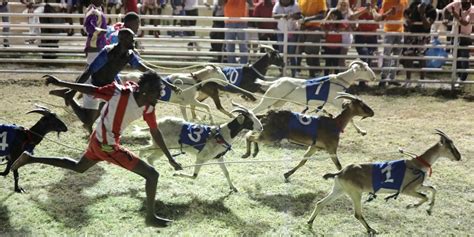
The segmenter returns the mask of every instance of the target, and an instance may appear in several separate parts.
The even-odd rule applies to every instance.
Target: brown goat
[[[396,198],[400,193],[421,199],[418,203],[408,205],[407,208],[412,208],[417,207],[429,200],[426,194],[419,191],[430,191],[433,195],[427,212],[430,216],[434,205],[436,190],[433,186],[423,185],[427,172],[431,172],[431,167],[438,158],[445,157],[455,161],[461,160],[461,155],[451,139],[446,134],[439,130],[436,130],[436,134],[440,135],[440,141],[435,144],[421,155],[409,160],[399,160],[404,167],[398,179],[396,174],[394,162],[381,163],[351,164],[336,173],[328,173],[323,176],[323,179],[334,178],[334,185],[330,194],[318,202],[310,218],[307,223],[311,225],[318,214],[324,206],[332,202],[344,193],[348,195],[352,200],[354,208],[354,215],[362,224],[370,235],[376,234],[376,231],[369,226],[362,215],[361,210],[361,197],[363,192],[370,192],[375,193],[380,186],[384,192],[397,192],[385,199]],[[380,169],[380,173],[372,171],[378,166],[387,164],[384,169]],[[380,181],[372,177],[376,175],[382,174]],[[383,186],[387,184],[391,186],[389,190]],[[397,188],[391,185],[398,183]]]
[[[347,93],[341,93],[335,99],[349,99],[343,103],[343,110],[339,115],[334,118],[324,116],[318,117],[312,117],[299,114],[299,120],[301,124],[306,125],[300,130],[290,128],[290,119],[297,114],[287,110],[277,111],[270,111],[266,114],[262,116],[258,116],[262,123],[264,129],[261,133],[250,132],[246,134],[247,152],[241,158],[246,158],[250,155],[251,145],[255,142],[255,147],[253,155],[255,157],[259,150],[257,142],[261,141],[266,142],[277,142],[283,139],[287,139],[292,142],[308,146],[303,159],[296,167],[284,174],[285,179],[288,179],[294,172],[305,164],[310,156],[314,154],[319,149],[325,149],[328,153],[339,171],[342,167],[338,159],[337,150],[339,144],[340,134],[354,116],[371,117],[374,115],[374,111],[359,98]],[[318,120],[315,128],[309,123],[314,120]]]

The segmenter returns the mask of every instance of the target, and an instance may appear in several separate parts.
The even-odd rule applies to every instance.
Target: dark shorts
[[[85,154],[85,157],[91,160],[96,161],[107,161],[111,163],[115,164],[129,170],[133,170],[137,164],[138,164],[139,160],[138,156],[137,156],[127,149],[119,145],[104,145],[97,140],[94,133],[90,137],[89,145]]]

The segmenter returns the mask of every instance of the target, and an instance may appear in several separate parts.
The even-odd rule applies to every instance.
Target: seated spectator
[[[105,3],[106,8],[106,12],[107,14],[111,14],[112,13],[112,9],[115,9],[115,14],[120,14],[121,12],[122,3],[121,0],[106,0],[106,5]],[[108,20],[108,23],[109,25],[112,24],[111,19],[110,17]]]
[[[469,60],[470,54],[468,46],[470,46],[472,43],[471,35],[473,30],[474,8],[469,0],[462,0],[459,2],[453,2],[449,4],[444,8],[444,12],[448,12],[452,14],[455,21],[454,30],[456,26],[459,30],[460,37],[459,38],[459,46],[462,47],[457,50],[457,68],[462,70],[469,69]],[[454,86],[459,87],[459,82],[463,82],[467,79],[468,73],[466,72],[458,72],[458,83]]]
[[[414,33],[430,33],[431,27],[436,18],[436,11],[432,5],[428,3],[423,2],[420,0],[414,0],[404,12],[405,20],[406,25],[404,26],[405,32]],[[424,45],[430,42],[430,36],[409,36],[405,36],[404,44],[409,45]],[[408,47],[403,49],[402,54],[404,56],[423,56],[426,49],[408,46]],[[413,68],[415,60],[411,59],[402,60],[404,67],[409,69]],[[425,60],[417,60],[419,63],[417,68],[425,67]],[[411,71],[406,71],[406,79],[411,81]],[[420,72],[420,79],[424,79],[424,72]]]
[[[288,31],[294,31],[298,30],[297,20],[302,18],[300,7],[299,7],[295,0],[279,0],[275,5],[273,9],[273,17],[276,19],[283,19],[287,20],[286,26]],[[295,54],[296,50],[296,45],[288,45],[287,49],[285,50],[282,44],[284,40],[284,36],[281,32],[276,36],[280,44],[279,51],[283,53],[291,54]],[[294,43],[298,41],[298,36],[294,34],[288,34],[288,43]],[[290,65],[297,66],[297,59],[294,57],[290,57]],[[280,31],[284,31],[285,24],[280,21],[277,26]],[[296,78],[297,69],[292,69],[292,76]]]
[[[325,43],[341,44],[343,39],[343,34],[339,32],[343,30],[347,27],[345,23],[323,23],[322,26],[323,30],[326,32],[325,39]],[[324,74],[325,76],[329,75],[332,70],[335,75],[340,71],[337,69],[330,69],[327,67],[336,67],[340,66],[340,58],[330,57],[325,57],[325,67],[328,69],[324,69]],[[323,54],[325,55],[334,56],[341,55],[343,46],[323,46]],[[334,21],[335,20],[343,20],[343,16],[340,10],[336,9],[331,9],[328,14],[324,20]]]
[[[4,35],[4,41],[3,46],[5,47],[9,47],[9,43],[8,38],[6,38],[9,32],[9,27],[3,27],[2,31]],[[4,0],[2,0],[0,7],[0,13],[7,13],[9,12],[8,5],[8,1]],[[9,17],[7,16],[3,16],[2,18],[2,22],[5,23],[9,23]]]
[[[274,5],[273,0],[263,0],[261,1],[255,5],[253,13],[253,17],[270,18],[272,17],[272,12]],[[277,29],[277,23],[275,22],[256,22],[255,25],[258,29]],[[277,37],[276,34],[270,33],[259,33],[257,38],[261,41],[277,41]],[[273,48],[278,49],[278,45],[273,45]],[[264,52],[264,49],[262,47],[261,52]]]

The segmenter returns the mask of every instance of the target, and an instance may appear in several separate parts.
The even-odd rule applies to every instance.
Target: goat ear
[[[243,124],[245,120],[245,116],[241,114],[239,114],[236,119],[238,120],[236,121],[240,124]]]

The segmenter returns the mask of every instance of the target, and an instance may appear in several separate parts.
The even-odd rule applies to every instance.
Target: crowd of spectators
[[[211,43],[211,51],[218,53],[214,61],[244,64],[248,63],[248,45],[245,41],[249,39],[249,35],[241,30],[251,27],[268,30],[290,31],[297,32],[289,34],[258,32],[258,40],[276,42],[273,47],[287,53],[292,76],[298,77],[301,72],[303,58],[308,66],[310,78],[336,71],[331,69],[345,66],[345,56],[354,43],[360,60],[382,67],[380,86],[393,85],[401,85],[396,80],[400,63],[406,70],[406,79],[411,80],[413,68],[426,68],[426,60],[412,58],[424,56],[426,49],[419,46],[428,45],[435,37],[418,33],[428,33],[438,30],[440,24],[432,24],[437,20],[444,19],[455,24],[446,24],[447,29],[462,34],[458,39],[460,48],[455,52],[458,58],[457,69],[468,69],[470,52],[468,46],[472,44],[472,32],[474,17],[474,8],[469,0],[371,0],[205,0],[212,1],[212,15],[236,18],[249,16],[254,17],[281,19],[277,22],[248,22],[236,19],[219,20],[213,21],[212,27],[235,29],[236,31],[210,32],[210,39],[226,40]],[[25,6],[25,12],[45,12],[44,5],[38,4],[53,2],[61,4],[59,11],[70,13],[79,12],[86,16],[79,22],[84,26],[81,33],[87,37],[85,52],[92,58],[105,44],[104,36],[108,25],[114,25],[118,19],[107,19],[105,14],[134,12],[144,15],[160,15],[165,6],[169,4],[172,8],[172,15],[199,16],[199,0],[90,0],[62,0],[54,1],[20,0]],[[173,36],[190,38],[189,47],[198,47],[197,42],[191,40],[197,35],[193,30],[184,29],[183,31],[168,31]],[[197,25],[196,19],[175,21],[172,23],[191,28]],[[8,1],[1,0],[0,12],[9,12]],[[42,29],[30,27],[30,35],[38,34]],[[466,80],[468,72],[460,72],[458,76],[461,81]],[[30,17],[29,23],[40,23],[39,17]],[[148,24],[156,26],[161,24],[160,20],[150,20]],[[4,37],[3,46],[8,47],[11,43]],[[3,34],[8,34],[10,27],[2,27]],[[160,37],[160,31],[149,31],[156,37]],[[325,70],[321,70],[320,58],[324,60]],[[377,31],[384,31],[383,36],[372,34]],[[8,17],[2,17],[2,22],[9,22]],[[68,35],[74,35],[74,30],[67,30]],[[348,23],[348,21],[360,20],[364,22]],[[287,48],[283,48],[283,41],[288,42]],[[240,54],[233,54],[238,46]],[[424,73],[420,71],[420,79],[424,79]],[[377,59],[378,55],[383,55],[383,60]],[[64,19],[72,25],[72,19]],[[453,41],[454,37],[448,37],[448,41]],[[138,36],[143,36],[144,32],[139,32]],[[35,43],[33,38],[27,43]],[[397,23],[385,21],[398,21]],[[383,47],[378,46],[383,42]]]

